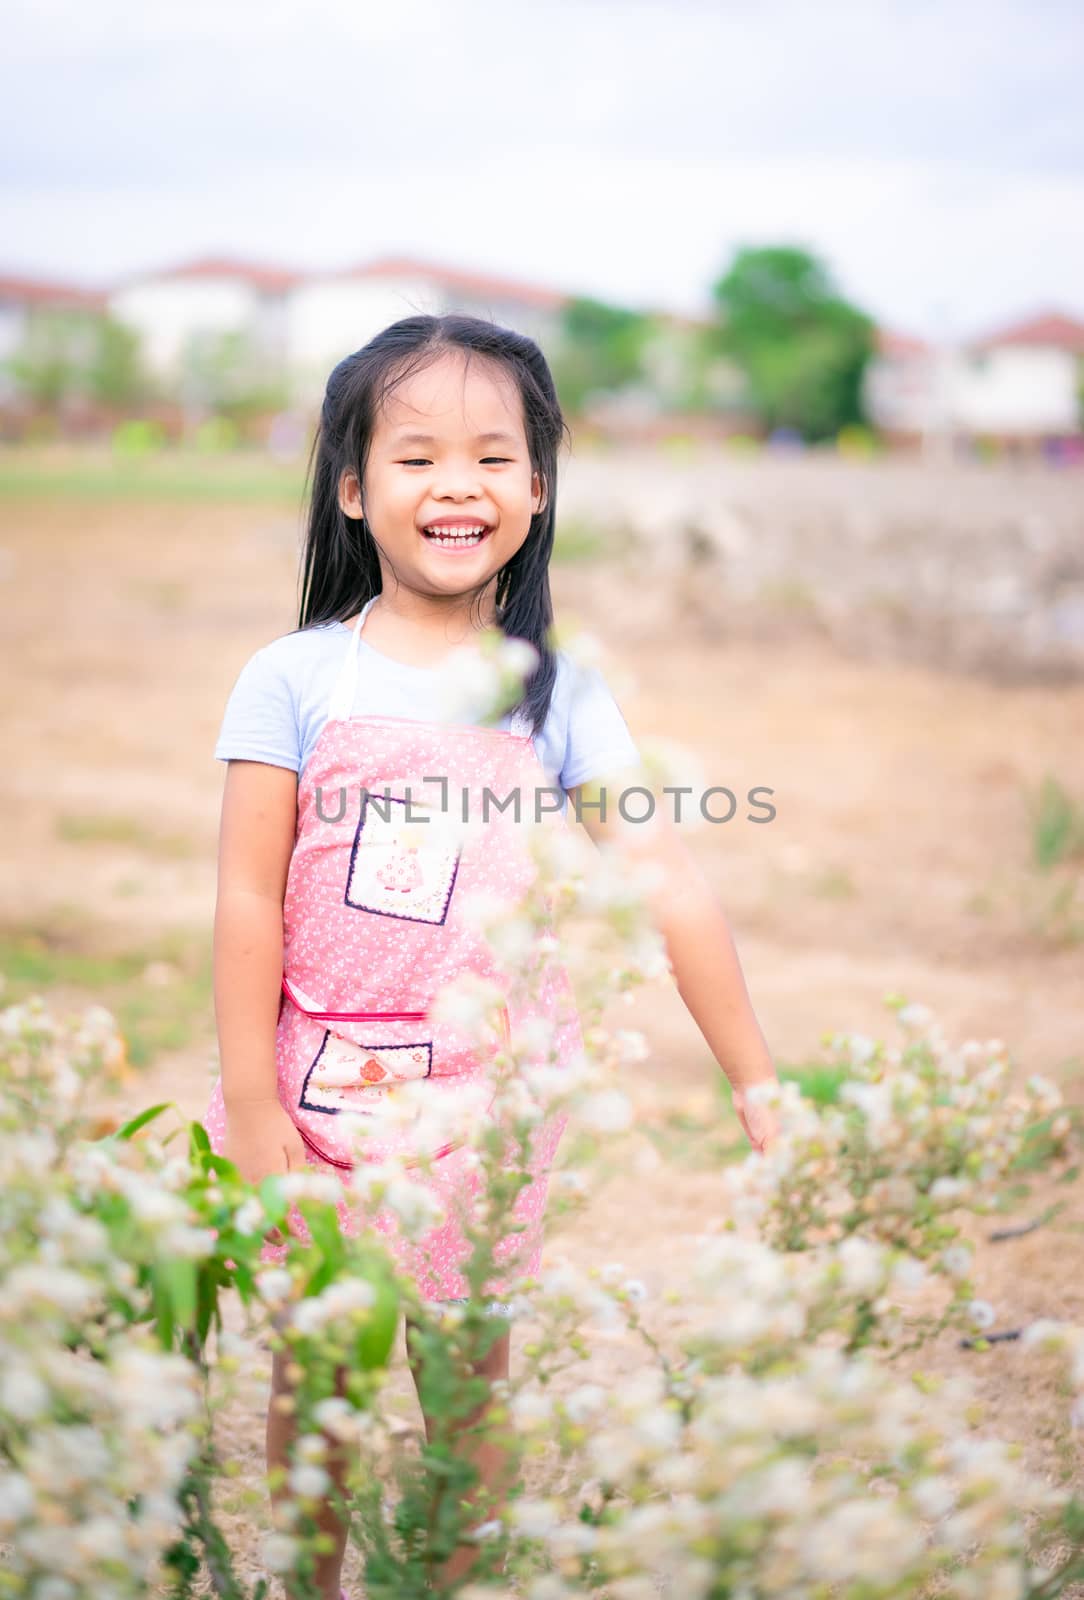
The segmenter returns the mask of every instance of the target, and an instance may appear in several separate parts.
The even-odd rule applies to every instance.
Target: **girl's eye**
[[[405,465],[425,465],[430,464],[426,458],[413,458],[399,463]],[[483,462],[497,462],[505,464],[509,462],[510,458],[501,458],[492,457],[488,458],[483,458]]]

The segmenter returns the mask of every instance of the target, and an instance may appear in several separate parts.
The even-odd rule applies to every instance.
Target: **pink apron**
[[[297,828],[284,899],[284,970],[276,1037],[278,1096],[303,1136],[309,1166],[346,1177],[356,1160],[430,1157],[433,1170],[411,1174],[438,1199],[446,1219],[418,1241],[409,1241],[385,1208],[371,1220],[427,1300],[453,1299],[469,1292],[459,1267],[469,1249],[458,1210],[481,1199],[474,1158],[461,1141],[471,1122],[485,1115],[493,1096],[491,1057],[528,1017],[542,1014],[554,1025],[553,1056],[562,1065],[583,1046],[571,982],[563,965],[550,963],[536,1000],[507,999],[499,1030],[480,1045],[457,1024],[427,1016],[439,987],[465,971],[499,982],[502,974],[484,938],[463,915],[464,902],[476,891],[503,898],[513,910],[536,873],[526,842],[537,790],[550,787],[528,732],[373,715],[351,716],[358,670],[358,639],[371,599],[357,619],[329,705],[328,718],[299,782]],[[533,1129],[528,1182],[516,1198],[515,1231],[502,1241],[497,1257],[510,1276],[538,1272],[548,1174],[566,1119],[558,1115],[545,1118]],[[423,1112],[417,1131],[406,1121],[396,1132],[374,1117],[374,1136],[352,1147],[349,1125],[338,1120],[344,1110],[365,1115],[411,1080]],[[221,1078],[215,1084],[204,1121],[214,1150],[224,1154],[226,1123]],[[366,1221],[357,1198],[343,1194],[338,1213],[344,1232],[355,1233]],[[472,832],[457,840],[439,825],[443,814],[470,822]],[[266,1241],[261,1259],[280,1262],[286,1247]],[[567,827],[563,813],[543,809],[542,825]],[[290,1229],[307,1241],[304,1219],[291,1207]],[[424,1105],[444,1108],[435,1136]],[[515,802],[499,810],[517,790],[524,826],[517,826]]]

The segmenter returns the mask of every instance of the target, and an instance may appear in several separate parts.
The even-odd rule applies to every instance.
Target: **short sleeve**
[[[640,763],[640,755],[624,717],[599,669],[572,664],[572,678],[569,700],[566,751],[560,775],[561,786],[566,791],[591,779],[604,778],[614,771]]]
[[[229,696],[214,753],[216,760],[246,759],[300,771],[300,736],[297,709],[291,686],[274,654],[265,646],[254,654],[243,667]]]

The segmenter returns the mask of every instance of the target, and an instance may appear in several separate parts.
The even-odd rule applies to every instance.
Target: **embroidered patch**
[[[398,1081],[414,1080],[429,1077],[432,1069],[432,1041],[418,1041],[394,1045],[359,1045],[329,1031],[325,1031],[322,1042],[305,1075],[299,1099],[299,1109],[335,1113],[344,1109],[364,1111],[366,1100],[372,1101],[372,1091]]]
[[[379,915],[440,925],[445,922],[460,861],[460,851],[438,842],[429,844],[425,836],[432,823],[416,820],[427,812],[413,797],[410,801],[380,794],[364,797],[350,858],[344,899],[347,905]]]

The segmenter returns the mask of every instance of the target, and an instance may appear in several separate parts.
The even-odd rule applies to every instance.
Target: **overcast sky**
[[[9,16],[0,75],[3,134],[0,269],[104,286],[116,276],[213,252],[307,268],[335,267],[398,252],[635,304],[695,313],[708,310],[710,285],[740,243],[801,242],[825,256],[845,290],[887,325],[932,334],[977,331],[1051,305],[1084,315],[1084,13],[1080,0],[960,0],[801,4],[778,0],[520,0],[154,0],[143,6],[111,0],[24,0],[21,15]]]

